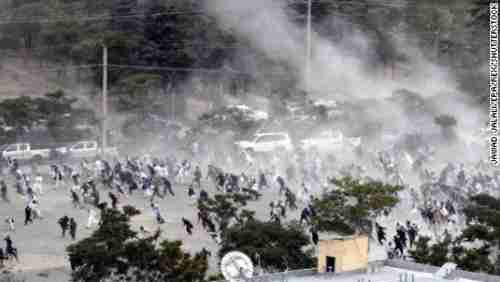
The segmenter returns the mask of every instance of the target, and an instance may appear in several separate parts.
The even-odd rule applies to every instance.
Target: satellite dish
[[[227,253],[222,259],[221,262],[221,271],[226,280],[233,282],[240,282],[253,276],[254,268],[253,264],[251,260],[248,256],[241,252],[237,251]]]

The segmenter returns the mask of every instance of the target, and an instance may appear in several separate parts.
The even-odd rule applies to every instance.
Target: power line
[[[133,65],[108,64],[108,67],[113,68],[141,69],[142,70],[161,70],[177,72],[194,72],[217,73],[224,73],[243,74],[250,75],[250,73],[243,72],[229,69],[218,69],[196,68],[186,68],[166,66],[155,66]],[[87,69],[91,68],[102,67],[102,64],[90,64],[86,65],[69,66],[52,68],[42,69],[43,72],[52,72],[68,70],[81,69]]]
[[[193,42],[189,40],[173,40],[161,42],[164,43],[173,43],[167,47],[172,50],[183,50],[181,49],[192,47],[200,49],[228,49],[254,49],[253,47],[248,45],[244,45],[240,43],[225,45],[218,45],[218,42],[215,42],[214,45],[209,46],[204,42]],[[65,47],[70,47],[70,53],[74,51],[73,47],[83,48],[91,46],[85,46],[85,44],[80,44],[77,42],[74,43],[60,44],[42,46],[34,47],[27,49],[10,49],[0,50],[0,54],[14,55],[19,55],[19,52],[25,50],[29,52],[47,50],[60,48]],[[364,26],[355,22],[345,20],[354,27],[363,28]],[[426,35],[434,35],[434,32],[424,32],[420,31],[414,33],[425,36]],[[100,44],[95,44],[96,49]],[[111,45],[110,49],[114,49]]]
[[[224,73],[245,74],[249,74],[243,72],[232,70],[215,69],[197,68],[182,68],[178,67],[160,66],[155,66],[133,65],[125,65],[113,64],[109,64],[108,67],[113,68],[127,68],[131,69],[152,70],[161,70],[181,72],[194,72],[217,73]]]
[[[105,21],[109,20],[118,21],[126,19],[139,18],[143,18],[143,20],[147,20],[148,18],[161,16],[166,15],[182,15],[180,14],[200,15],[212,17],[212,15],[207,15],[206,12],[199,12],[191,11],[193,12],[166,13],[168,12],[162,13],[146,14],[134,15],[134,14],[122,16],[114,16],[110,15],[102,16],[82,17],[74,18],[65,17],[60,19],[51,19],[29,20],[8,20],[0,21],[0,25],[13,24],[27,24],[32,23],[47,24],[51,23],[72,22],[77,22],[100,21]],[[306,16],[300,15],[293,18],[303,18]],[[234,13],[236,11],[229,11]]]
[[[27,24],[31,23],[33,24],[37,23],[42,24],[54,23],[67,22],[82,22],[93,21],[106,20],[115,18],[115,17],[107,15],[102,15],[98,16],[94,16],[84,17],[75,18],[75,16],[67,16],[63,18],[44,19],[20,20],[19,19],[15,20],[6,20],[0,21],[1,26],[2,25],[9,24]],[[134,16],[132,17],[136,17],[138,16]]]
[[[373,6],[387,7],[398,8],[405,8],[407,7],[404,3],[398,4],[394,2],[396,1],[386,1],[388,0],[383,1],[381,0],[364,2],[360,2],[348,0],[313,0],[312,5],[319,4],[327,4],[347,6],[364,6],[368,7]],[[290,1],[290,4],[307,4],[306,0],[301,1],[297,0],[298,1]]]
[[[245,45],[238,44],[230,45],[218,45],[208,46],[203,42],[176,41],[172,41],[171,43],[180,43],[178,44],[169,45],[169,49],[174,50],[180,50],[191,47],[199,49],[219,49],[223,50],[236,49],[252,49],[252,47]],[[58,44],[56,45],[41,46],[32,48],[26,50],[30,52],[33,51],[41,51],[60,48],[63,47],[85,47],[78,44]],[[18,56],[23,49],[19,49],[1,50],[0,48],[0,54]],[[96,44],[96,51],[99,46]],[[111,46],[109,49],[113,49]],[[72,48],[70,54],[73,50]]]
[[[86,69],[90,68],[101,67],[101,65],[99,64],[91,64],[87,65],[84,65],[72,66],[53,68],[45,69],[42,71],[52,72],[64,70],[79,69]]]
[[[54,72],[77,69],[87,69],[92,68],[99,67],[102,65],[98,64],[91,64],[87,65],[82,65],[72,66],[60,67],[54,68],[42,69],[43,72]]]
[[[257,73],[253,73],[228,69],[218,69],[196,68],[184,68],[180,67],[160,66],[155,66],[133,65],[126,65],[112,64],[108,64],[108,68],[127,68],[132,69],[149,70],[153,71],[154,70],[159,70],[171,72],[190,72],[213,73],[225,73],[241,75],[252,76]],[[291,74],[290,73],[276,72],[266,72],[266,74],[286,76]]]
[[[155,13],[150,14],[144,13],[139,14],[119,15],[113,15],[105,14],[94,16],[72,15],[59,18],[48,19],[28,20],[6,20],[0,21],[0,24],[13,24],[34,23],[38,23],[42,24],[47,23],[74,22],[100,21],[111,20],[116,20],[134,18],[145,17],[155,17],[165,15],[172,15],[195,14],[204,14],[204,11],[186,11],[182,12],[181,11],[177,12],[173,12]]]
[[[15,19],[1,20],[0,24],[11,24],[34,23],[38,23],[42,24],[47,23],[72,22],[78,22],[114,20],[126,19],[135,18],[142,18],[155,17],[167,15],[201,15],[212,16],[204,10],[192,11],[182,11],[173,11],[158,13],[150,13],[144,12],[138,13],[134,13],[122,15],[116,15],[104,14],[91,16],[83,15],[70,15],[62,17],[49,19],[27,19],[21,18]],[[216,13],[235,13],[240,11],[232,10],[220,10]],[[259,9],[254,9],[247,12],[259,11]]]
[[[0,25],[7,24],[37,23],[43,24],[44,23],[79,22],[95,21],[116,20],[143,17],[143,18],[150,17],[155,17],[165,15],[203,15],[212,16],[204,10],[193,11],[181,10],[173,11],[158,13],[149,13],[144,11],[139,13],[133,13],[122,15],[114,15],[104,14],[91,16],[85,15],[71,15],[63,17],[50,19],[17,19],[1,20]],[[313,4],[321,3],[340,4],[343,6],[358,6],[362,5],[371,6],[380,6],[385,7],[402,8],[407,7],[402,5],[396,5],[392,2],[386,1],[380,1],[368,3],[363,3],[348,1],[350,2],[345,2],[345,0],[332,2],[327,0],[316,0]],[[216,13],[234,13],[239,11],[233,10],[220,10]],[[288,4],[307,4],[304,2],[296,2]],[[248,10],[248,12],[260,10],[258,9]],[[276,7],[283,7],[281,6],[273,6]]]
[[[252,73],[245,72],[229,69],[218,69],[196,68],[188,68],[165,66],[156,66],[134,65],[107,64],[108,68],[129,69],[152,70],[160,70],[172,72],[192,72],[215,73],[229,73],[243,75],[252,75]],[[101,67],[104,66],[101,64],[91,64],[87,65],[82,65],[61,67],[42,69],[43,72],[50,72],[65,71],[79,69],[85,69]],[[272,74],[283,75],[287,75],[287,73],[279,73],[275,72]]]

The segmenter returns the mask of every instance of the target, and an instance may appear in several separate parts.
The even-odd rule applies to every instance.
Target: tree
[[[4,270],[0,275],[0,282],[26,282],[26,279],[17,277],[15,274]]]
[[[139,50],[140,58],[148,65],[180,67],[192,67],[193,59],[189,57],[184,48],[177,47],[182,45],[182,41],[187,39],[187,31],[189,27],[186,26],[186,21],[192,20],[192,17],[188,17],[178,14],[171,14],[161,15],[177,9],[177,7],[168,7],[161,5],[156,5],[149,8],[146,14],[146,23],[144,31],[144,40]],[[163,71],[162,79],[168,79],[169,74]],[[183,77],[188,74],[179,73],[175,76]]]
[[[155,88],[159,89],[161,76],[154,74],[142,73],[144,74],[135,74],[128,76],[121,80],[113,92],[116,93],[120,110],[127,111],[135,111],[139,113],[152,113],[152,110],[157,103],[156,100],[157,97],[152,92]]]
[[[414,250],[410,250],[410,254],[415,261],[419,263],[429,264],[440,266],[449,261],[456,263],[459,268],[467,271],[478,272],[484,272],[492,274],[499,274],[500,270],[498,266],[499,262],[498,257],[494,261],[490,256],[494,250],[499,248],[500,216],[500,200],[485,194],[480,194],[470,198],[470,203],[464,210],[467,220],[467,226],[455,240],[446,239],[429,246],[430,237],[420,237],[417,241]],[[466,243],[474,242],[474,246],[466,246]]]
[[[88,124],[95,125],[97,121],[93,111],[81,109],[74,109],[73,105],[77,100],[77,98],[68,97],[62,90],[46,93],[44,97],[33,99],[37,106],[37,113],[41,114],[41,119],[47,120],[47,129],[50,136],[56,141],[71,140],[82,137],[79,132],[73,130],[74,126],[78,124],[81,121],[86,121]]]
[[[67,15],[61,12],[62,9],[56,6],[51,8],[54,10],[52,17],[55,19],[59,19],[64,18],[64,21],[58,21],[49,24],[42,29],[40,36],[41,43],[46,46],[50,46],[50,48],[41,48],[39,51],[40,59],[53,61],[65,65],[71,62],[75,58],[74,54],[82,35],[82,30],[85,30],[82,24],[77,21],[72,15]]]
[[[463,241],[459,239],[452,241],[451,239],[439,241],[433,244],[430,244],[430,237],[422,236],[415,243],[414,249],[409,250],[409,253],[415,262],[423,264],[428,264],[440,267],[444,264],[451,261],[457,264],[460,269],[473,272],[482,272],[493,273],[494,267],[489,258],[491,252],[488,244],[478,247],[480,248],[467,248],[462,245]]]
[[[3,100],[0,104],[1,116],[6,125],[14,127],[19,136],[30,131],[36,125],[46,121],[48,132],[55,140],[63,140],[72,137],[79,138],[84,133],[74,130],[74,126],[81,122],[85,122],[89,125],[96,125],[95,113],[90,110],[73,108],[73,104],[76,102],[76,98],[71,98],[66,96],[63,91],[59,90],[54,92],[48,92],[45,96],[37,98],[23,97]]]
[[[405,113],[416,117],[420,115],[424,114],[430,110],[429,106],[425,99],[418,93],[410,91],[406,89],[398,89],[393,92],[391,96],[388,100],[393,102],[402,107],[402,109]]]
[[[249,108],[245,108],[236,106],[225,106],[227,107],[218,108],[206,113],[202,114],[198,119],[206,125],[217,129],[224,130],[230,130],[243,132],[252,130],[262,126],[265,121],[267,121],[267,116],[262,115],[262,113]]]
[[[113,0],[108,2],[110,2],[109,11],[111,15],[111,21],[109,21],[106,32],[102,33],[101,40],[108,48],[108,61],[113,64],[134,65],[140,64],[138,57],[138,50],[144,37],[144,18],[140,17],[123,17],[132,14],[136,14],[139,9],[138,0]],[[132,74],[138,72],[134,70],[118,68],[108,74],[109,84],[110,88],[123,79]]]
[[[488,250],[496,250],[496,254],[500,249],[500,199],[491,196],[486,194],[481,194],[470,197],[469,205],[464,210],[468,224],[462,233],[460,239],[466,242],[470,242],[478,239],[482,244],[482,248],[477,249],[478,254],[469,254],[469,258],[473,258],[480,254],[484,254]],[[489,271],[491,273],[500,274],[500,268],[498,265],[500,261],[497,256],[495,267],[486,264],[482,264],[481,270]]]
[[[424,40],[429,43],[429,47],[433,52],[435,59],[439,58],[441,51],[441,44],[450,38],[453,38],[452,34],[457,38],[456,33],[466,29],[468,15],[471,13],[474,6],[474,1],[456,1],[448,3],[428,0],[417,1],[416,5],[416,15],[415,24],[417,32],[419,32]]]
[[[27,1],[12,10],[11,14],[14,18],[19,20],[19,22],[15,22],[3,25],[4,33],[10,36],[20,38],[22,41],[22,45],[25,49],[29,50],[33,48],[40,32],[43,26],[38,22],[35,21],[47,17],[48,13],[46,5],[38,1],[33,1],[29,2]]]
[[[489,257],[491,253],[489,245],[484,245],[478,248],[466,248],[460,245],[457,245],[452,248],[451,255],[451,260],[456,263],[458,268],[468,271],[475,272],[483,272],[495,274],[495,267]]]
[[[223,49],[224,45],[233,43],[234,38],[223,32],[217,24],[216,20],[212,17],[201,15],[192,16],[179,13],[168,13],[173,11],[186,9],[191,10],[200,8],[200,1],[171,1],[166,5],[157,3],[150,6],[146,12],[144,31],[144,41],[138,51],[140,59],[149,65],[168,66],[182,68],[202,67],[207,68],[218,68],[222,67],[225,60],[232,54],[232,50]],[[180,72],[175,74],[176,80],[175,82],[179,82],[188,77],[188,73]],[[165,80],[168,72],[164,72]]]
[[[453,116],[444,114],[439,116],[435,117],[434,121],[437,125],[441,127],[441,131],[444,138],[449,141],[453,141],[456,137],[456,134],[454,130],[456,126],[457,122],[457,121]]]
[[[221,30],[215,18],[205,15],[192,15],[174,12],[181,10],[203,10],[202,1],[188,0],[181,1],[151,1],[146,10],[144,22],[144,37],[136,52],[140,64],[151,66],[178,68],[184,69],[193,68],[203,68],[218,69],[223,67],[228,59],[232,57],[233,50],[224,47],[235,43],[233,36]],[[174,92],[177,86],[184,86],[185,80],[191,77],[192,72],[172,69],[165,69],[160,72],[163,95],[177,95],[171,101],[177,105],[182,105],[184,101],[184,96],[176,94],[183,91]],[[212,82],[221,80],[218,74],[204,73]],[[184,112],[182,107],[175,107],[174,113]]]
[[[253,219],[254,213],[255,212],[242,209],[251,198],[250,196],[234,193],[221,195],[219,193],[212,198],[208,198],[206,201],[198,200],[198,209],[201,211],[213,216],[217,223],[220,232],[223,234],[232,222],[243,222],[249,219]]]
[[[448,257],[449,249],[451,245],[451,240],[446,240],[440,241],[435,244],[429,246],[429,242],[432,238],[425,236],[421,236],[415,243],[415,248],[409,251],[410,256],[418,263],[425,264],[430,264],[436,266],[441,266],[448,261],[449,261]]]
[[[71,245],[67,249],[72,269],[72,281],[151,281],[203,281],[207,268],[207,259],[206,254],[198,253],[192,256],[181,249],[182,241],[171,241],[165,240],[157,244],[160,234],[159,229],[153,236],[139,239],[136,232],[131,229],[128,216],[114,209],[104,209],[101,216],[101,222],[98,228],[91,236]]]
[[[259,264],[264,270],[272,272],[278,270],[305,268],[313,266],[313,260],[309,252],[303,251],[309,244],[309,238],[304,232],[303,228],[295,222],[289,225],[283,225],[272,222],[264,222],[256,220],[249,220],[242,223],[235,224],[227,229],[222,238],[222,243],[219,252],[220,259],[228,252],[235,250],[241,251],[251,257],[255,265]],[[260,262],[256,257],[256,253],[260,258]]]
[[[366,183],[347,177],[339,179],[332,179],[331,183],[335,185],[336,189],[323,194],[321,198],[314,199],[313,204],[318,215],[313,218],[313,223],[319,231],[336,232],[345,235],[351,235],[355,233],[363,233],[370,234],[374,220],[379,215],[383,212],[389,212],[399,201],[397,194],[398,191],[402,190],[402,186],[395,186],[376,181],[366,182]]]
[[[19,98],[9,99],[3,100],[0,104],[0,109],[4,120],[7,125],[20,129],[25,128],[29,129],[37,122],[40,116],[37,112],[37,108],[36,105],[31,98],[24,96]]]
[[[46,93],[43,98],[39,98],[35,99],[35,102],[38,106],[38,110],[43,116],[48,117],[52,116],[55,118],[70,113],[72,109],[72,105],[77,101],[77,98],[73,98],[69,97],[61,90],[56,90],[58,91],[50,92]]]

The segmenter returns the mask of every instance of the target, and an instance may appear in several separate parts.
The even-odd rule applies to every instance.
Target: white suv
[[[256,152],[269,152],[283,149],[287,151],[292,151],[293,149],[292,141],[287,133],[278,132],[276,133],[262,133],[256,134],[253,141],[244,141],[236,142],[236,145],[240,147],[241,149]]]

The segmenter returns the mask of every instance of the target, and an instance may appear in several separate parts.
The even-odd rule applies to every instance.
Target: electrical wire
[[[108,64],[108,67],[113,68],[126,68],[130,69],[151,70],[162,70],[180,72],[194,72],[217,73],[226,73],[241,74],[245,74],[249,75],[246,73],[234,70],[224,69],[217,69],[195,68],[185,68],[165,66],[155,66],[133,65],[128,65],[112,64]]]
[[[11,24],[42,23],[76,22],[115,20],[128,19],[142,17],[144,18],[149,17],[154,17],[166,15],[204,15],[211,16],[204,10],[193,11],[177,10],[178,11],[173,11],[158,13],[148,13],[145,11],[138,13],[133,13],[121,15],[115,15],[105,14],[90,16],[81,14],[49,19],[25,19],[21,18],[13,19],[0,20],[0,25]],[[385,1],[381,1],[366,3],[355,2],[342,0],[333,2],[326,0],[314,0],[313,4],[324,3],[335,4],[339,4],[343,6],[371,6],[377,6],[397,8],[404,8],[407,6],[401,5],[394,5],[394,2]],[[235,13],[240,12],[235,10],[218,10],[217,13]],[[308,2],[294,2],[288,4],[303,4]],[[248,12],[259,11],[259,9],[249,10]],[[274,6],[278,8],[283,6]],[[264,7],[263,9],[268,7]]]
[[[46,72],[56,72],[65,70],[65,71],[77,69],[86,69],[98,67],[103,66],[100,64],[91,64],[87,65],[81,65],[73,66],[59,67],[53,68],[41,69],[41,71]]]

